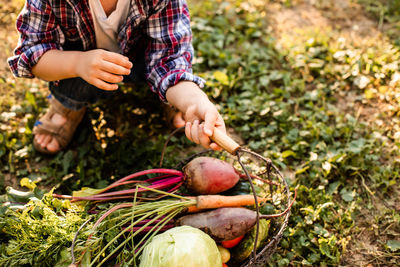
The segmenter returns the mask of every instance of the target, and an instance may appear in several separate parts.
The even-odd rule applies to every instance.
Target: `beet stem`
[[[141,222],[135,223],[138,225],[142,225],[147,223],[151,221],[155,223],[161,222],[164,217],[165,219],[165,216],[161,217],[161,219],[151,220],[153,219],[146,219],[139,221]]]
[[[172,175],[181,176],[184,174],[180,171],[171,169],[166,169],[160,168],[158,169],[153,169],[141,171],[131,174],[125,177],[118,180],[104,189],[102,192],[108,191],[108,190],[113,188],[117,186],[121,183],[134,178],[150,174],[160,173]]]
[[[171,193],[172,193],[179,189],[183,184],[184,183],[182,180],[181,182],[176,185],[176,186],[166,192]]]
[[[61,195],[53,193],[53,195],[52,196],[56,198],[65,199],[72,199],[73,197],[69,195]]]
[[[148,186],[150,188],[159,189],[163,189],[182,181],[182,176],[178,176],[178,177],[164,179],[164,180],[156,184]],[[148,191],[147,189],[143,188],[132,188],[134,189],[129,189],[113,192],[112,192],[101,194],[93,195],[96,197],[100,197],[115,196],[129,194],[137,192],[141,192]]]
[[[172,224],[171,224],[161,227],[161,228],[153,226],[147,226],[143,228],[141,227],[143,226],[127,227],[128,229],[125,228],[127,232],[130,232],[140,230],[144,232],[145,233],[150,231],[154,228],[156,228],[160,230],[161,231],[165,231],[174,227],[176,226]]]
[[[119,186],[124,185],[132,184],[141,183],[146,183],[146,181],[140,180],[130,180],[132,181],[127,181],[119,183]]]
[[[96,196],[80,197],[73,197],[73,200],[72,198],[71,202],[82,201],[99,201],[99,202],[116,200],[121,199],[132,199],[135,197],[132,195],[112,196],[108,197],[98,197],[95,195]]]
[[[103,214],[95,223],[93,227],[94,228],[96,228],[108,215],[121,208],[133,207],[132,206],[134,205],[131,203],[123,203],[113,207]]]
[[[166,178],[168,178],[176,176],[177,175],[166,174],[168,175],[162,175],[147,179],[147,180],[144,181],[147,183],[153,183],[151,182],[156,181]]]

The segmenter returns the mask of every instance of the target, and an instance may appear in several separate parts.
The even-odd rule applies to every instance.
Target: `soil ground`
[[[272,30],[279,43],[284,47],[288,44],[293,44],[295,40],[299,40],[304,32],[334,32],[351,42],[370,44],[378,43],[387,38],[384,32],[379,29],[378,23],[370,18],[363,7],[353,1],[345,0],[328,0],[324,1],[318,0],[292,1],[292,6],[288,8],[278,3],[269,3],[266,9],[268,18],[271,22]],[[389,231],[400,237],[393,229],[396,225],[388,224],[385,229],[372,223],[378,217],[382,216],[381,212],[386,208],[393,208],[400,213],[400,188],[398,187],[392,193],[389,199],[378,192],[371,196],[374,209],[365,209],[357,216],[355,226],[352,231],[352,237],[341,259],[341,263],[346,266],[386,266],[389,255],[380,249],[379,237],[384,233]],[[358,110],[359,119],[372,125],[384,127],[393,131],[399,128],[399,121],[396,115],[391,112],[391,104],[381,101],[364,105],[354,105],[354,96],[351,91],[339,96],[338,106],[345,112]],[[387,115],[382,117],[382,113]]]

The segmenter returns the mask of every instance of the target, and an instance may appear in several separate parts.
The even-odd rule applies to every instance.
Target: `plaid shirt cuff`
[[[191,73],[184,70],[175,70],[170,72],[165,76],[164,77],[159,86],[159,95],[161,99],[165,102],[167,102],[166,97],[166,93],[169,88],[177,84],[178,82],[183,81],[190,81],[196,83],[200,88],[204,88],[205,80]]]
[[[8,63],[15,77],[19,77],[30,78],[35,78],[31,71],[32,67],[36,65],[42,55],[46,52],[50,50],[59,49],[57,50],[62,50],[61,46],[51,43],[46,43],[42,44],[38,44],[31,47],[20,54],[13,56],[8,59]]]

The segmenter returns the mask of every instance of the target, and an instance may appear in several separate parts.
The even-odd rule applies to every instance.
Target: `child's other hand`
[[[184,114],[185,126],[185,133],[188,139],[196,143],[196,144],[200,144],[205,148],[210,148],[214,150],[220,150],[221,148],[215,143],[210,139],[213,133],[214,128],[217,128],[226,133],[224,121],[214,105],[210,101],[206,100],[208,101],[203,101],[194,105],[190,106]]]
[[[101,89],[106,90],[117,90],[118,87],[117,83],[122,82],[123,78],[123,75],[129,75],[132,64],[127,57],[117,53],[111,52],[101,49],[97,49],[84,52],[79,63],[76,67],[76,71],[77,75],[89,83]]]

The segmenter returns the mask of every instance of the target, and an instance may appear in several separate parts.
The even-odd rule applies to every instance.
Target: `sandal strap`
[[[82,110],[85,110],[85,107],[79,110],[74,110],[67,108],[60,103],[53,95],[50,99],[49,97],[50,109],[51,115],[54,115],[52,114],[57,113],[64,117],[69,118],[79,117],[82,112]]]
[[[61,149],[65,148],[68,144],[72,138],[77,127],[81,121],[85,113],[86,108],[85,107],[79,110],[72,110],[65,107],[57,100],[52,96],[49,100],[50,106],[48,110],[35,124],[33,130],[33,134],[50,134],[56,139],[59,144]],[[65,123],[61,125],[57,125],[51,122],[51,118],[56,113],[67,119]]]
[[[61,148],[65,148],[68,144],[70,140],[64,135],[59,133],[63,130],[64,127],[55,125],[49,121],[36,121],[39,122],[36,126],[33,131],[34,134],[49,134],[53,136],[54,139],[55,137],[59,145]]]

